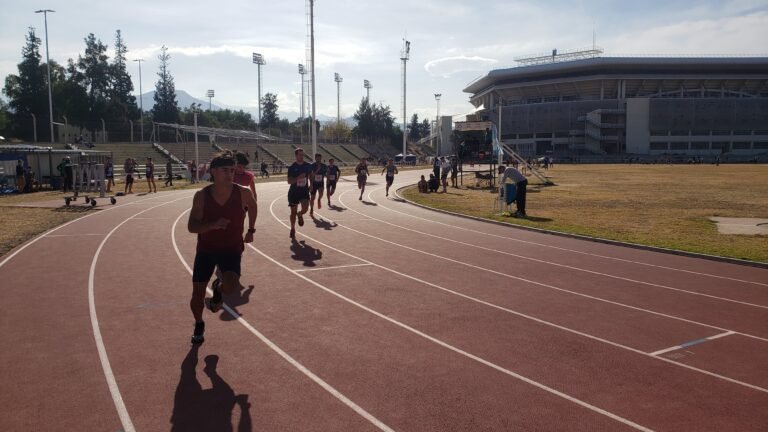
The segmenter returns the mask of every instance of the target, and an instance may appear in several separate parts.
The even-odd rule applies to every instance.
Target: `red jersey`
[[[218,204],[212,195],[213,185],[208,186],[203,189],[203,223],[215,222],[221,217],[230,221],[225,230],[214,230],[198,234],[197,251],[212,253],[242,253],[244,249],[243,234],[245,211],[242,202],[240,185],[233,184],[230,198],[222,205]]]
[[[233,181],[236,184],[249,188],[254,179],[254,174],[244,169],[242,173],[235,172]]]

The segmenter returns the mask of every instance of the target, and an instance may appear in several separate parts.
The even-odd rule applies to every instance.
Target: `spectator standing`
[[[503,174],[502,177],[500,187],[504,187],[503,186],[509,178],[516,186],[517,191],[515,200],[517,208],[517,212],[510,216],[521,217],[527,217],[526,210],[526,191],[528,182],[525,176],[516,169],[512,167],[506,167],[502,165],[498,167],[499,174]]]
[[[173,186],[173,173],[172,171],[173,167],[172,165],[172,161],[169,159],[166,163],[166,173],[167,177],[165,182],[165,186]]]

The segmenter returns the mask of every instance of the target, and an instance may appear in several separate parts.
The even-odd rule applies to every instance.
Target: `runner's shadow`
[[[223,380],[216,370],[218,365],[219,357],[215,355],[205,357],[205,366],[203,370],[210,380],[212,387],[203,391],[202,385],[197,379],[196,372],[198,361],[199,344],[194,344],[181,364],[181,373],[174,397],[174,409],[171,417],[172,431],[234,431],[233,422],[233,415],[235,405],[239,406],[239,418],[237,422],[237,432],[253,431],[247,394],[236,395],[230,385]]]
[[[321,218],[313,218],[313,222],[314,222],[316,227],[318,228],[322,228],[325,230],[331,230],[339,225],[337,223],[328,221]]]
[[[241,291],[222,295],[225,302],[233,311],[237,313],[237,316],[243,316],[237,309],[237,307],[249,303],[249,298],[254,288],[254,285],[250,285]],[[225,311],[219,315],[222,321],[231,321],[237,319]]]
[[[317,265],[315,261],[322,259],[322,251],[314,248],[306,244],[304,240],[297,242],[294,238],[290,249],[295,254],[290,257],[297,261],[303,261],[303,265],[307,267],[314,267]]]
[[[360,201],[365,205],[372,206],[378,206],[378,204],[374,202],[370,202],[365,200]]]
[[[346,211],[346,208],[341,207],[334,205],[336,204],[332,204],[327,208],[330,210],[341,212]]]

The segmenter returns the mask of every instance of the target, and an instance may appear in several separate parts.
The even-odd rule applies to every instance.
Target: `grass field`
[[[402,192],[406,198],[425,205],[456,212],[520,225],[693,252],[764,262],[768,262],[768,236],[723,235],[718,233],[716,224],[708,219],[713,216],[768,218],[768,165],[559,165],[546,173],[557,185],[545,187],[535,184],[535,178],[531,176],[527,201],[528,220],[494,214],[493,207],[496,194],[466,186],[475,181],[466,177],[464,187],[457,189],[449,188],[446,194],[420,194],[412,187]]]

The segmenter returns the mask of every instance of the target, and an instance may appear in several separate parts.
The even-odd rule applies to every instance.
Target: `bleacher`
[[[326,151],[332,154],[338,165],[344,166],[345,165],[356,165],[359,160],[360,159],[350,152],[341,145],[337,144],[322,144]]]
[[[180,160],[188,162],[195,159],[195,146],[194,142],[190,143],[185,143],[181,142],[177,143],[170,143],[164,142],[159,144]],[[209,162],[218,151],[215,147],[206,142],[198,142],[198,150],[200,161],[197,161],[198,164]]]
[[[164,164],[166,160],[166,156],[154,149],[151,143],[113,143],[109,144],[97,144],[92,148],[77,146],[83,149],[105,151],[112,152],[113,162],[115,166],[122,165],[125,160],[130,157],[141,163],[145,162],[147,157],[152,157],[156,165]]]
[[[371,154],[366,151],[357,144],[344,144],[340,146],[350,153],[356,157],[355,162],[359,162],[360,159],[364,158],[368,158],[372,156]]]

